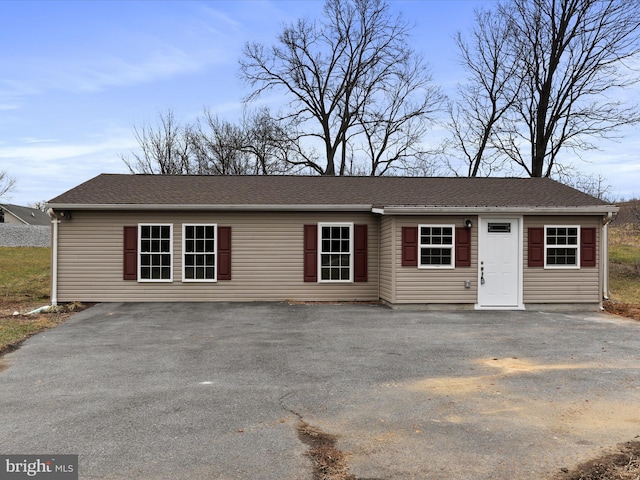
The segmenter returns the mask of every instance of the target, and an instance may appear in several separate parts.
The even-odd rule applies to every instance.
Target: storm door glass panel
[[[172,278],[172,225],[140,225],[139,229],[140,233],[140,279],[152,281],[170,281]]]
[[[209,224],[205,225],[184,225],[184,253],[183,257],[184,269],[183,279],[186,281],[212,281],[216,280],[216,224]]]
[[[326,281],[351,281],[351,227],[348,225],[322,225],[320,229],[320,266],[321,280]]]

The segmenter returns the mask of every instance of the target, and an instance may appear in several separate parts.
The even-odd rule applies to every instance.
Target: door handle
[[[481,262],[481,277],[480,281],[481,285],[483,285],[485,284],[484,273],[484,268],[483,263],[485,262]]]

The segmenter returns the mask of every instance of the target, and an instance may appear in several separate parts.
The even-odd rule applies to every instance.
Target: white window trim
[[[139,283],[173,283],[173,260],[174,262],[173,253],[173,224],[169,223],[139,223],[138,226],[138,259],[137,257],[138,269],[137,274]],[[142,236],[141,237],[142,228],[147,226],[151,227],[156,226],[170,227],[169,228],[170,233],[169,238],[170,272],[170,279],[143,279],[141,275],[142,264],[141,260],[141,256],[143,253],[141,248]]]
[[[317,269],[318,275],[318,283],[354,283],[354,278],[354,223],[344,222],[324,222],[318,223],[317,240],[318,244],[317,253],[318,251],[317,258],[318,265]],[[322,227],[349,227],[349,280],[322,280],[322,264],[321,260],[323,252],[322,249]],[[329,254],[333,252],[325,252]]]
[[[191,223],[187,224],[182,224],[182,283],[217,283],[218,264],[217,251],[218,235],[217,224],[213,223]],[[186,255],[195,253],[197,254],[202,252],[186,252],[186,228],[191,226],[195,227],[202,226],[207,227],[214,226],[214,250],[213,252],[215,260],[214,275],[214,279],[187,279],[185,276],[186,263],[185,258]]]
[[[418,224],[418,269],[455,269],[455,224]],[[422,227],[451,228],[452,230],[452,243],[450,247],[451,249],[451,265],[430,265],[422,264],[421,259],[422,258],[421,253],[422,248],[443,248],[443,245],[432,245],[424,244],[420,241],[422,237],[421,232]],[[444,246],[444,248],[449,248],[448,246]]]
[[[571,269],[575,270],[580,268],[581,231],[580,225],[544,225],[544,269],[562,269],[564,270]],[[547,245],[547,232],[548,228],[577,228],[577,245],[575,246],[576,252],[576,265],[547,265],[547,254],[548,248],[575,248],[572,246]]]

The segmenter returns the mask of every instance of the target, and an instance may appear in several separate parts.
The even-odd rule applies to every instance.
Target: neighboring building
[[[51,219],[47,214],[37,209],[9,204],[0,204],[0,223],[20,225],[35,225],[46,226],[50,225]]]
[[[396,307],[506,309],[539,308],[598,308],[607,290],[607,225],[619,208],[546,178],[444,178],[288,176],[183,176],[102,174],[51,200],[49,204],[59,221],[53,223],[53,301],[118,302],[153,301],[380,301]]]
[[[51,240],[51,218],[45,213],[40,210],[11,204],[0,204],[0,246],[5,247],[49,247]]]

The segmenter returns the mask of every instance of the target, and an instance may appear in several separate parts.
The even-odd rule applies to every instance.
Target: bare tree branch
[[[400,16],[392,16],[384,0],[326,0],[323,20],[319,22],[301,20],[285,27],[277,45],[268,48],[260,44],[247,44],[240,62],[242,75],[254,91],[246,98],[251,101],[271,89],[281,89],[289,95],[291,112],[286,117],[294,120],[299,127],[297,135],[298,155],[293,165],[302,165],[321,174],[342,175],[353,170],[360,153],[366,152],[372,175],[384,173],[397,161],[407,154],[420,136],[405,129],[410,125],[415,131],[424,128],[421,124],[438,108],[442,98],[438,90],[430,85],[430,79],[425,68],[408,44],[409,26]],[[320,162],[313,148],[309,154],[303,151],[313,139],[318,140],[325,156]]]
[[[565,150],[584,151],[593,148],[593,139],[615,137],[620,126],[640,123],[640,111],[637,105],[627,105],[622,98],[622,89],[635,85],[640,79],[631,66],[640,54],[640,2],[625,0],[503,0],[494,12],[478,14],[471,44],[458,37],[464,65],[469,73],[469,83],[462,88],[460,98],[451,110],[454,143],[468,167],[468,175],[475,175],[507,158],[528,175],[536,177],[553,175],[561,170],[561,155]]]
[[[184,133],[184,128],[177,124],[173,113],[170,109],[159,115],[160,125],[156,128],[144,125],[140,129],[134,126],[134,134],[141,150],[132,152],[130,157],[120,155],[122,159],[132,173],[159,174],[186,174],[193,173],[189,157],[189,146]]]
[[[7,171],[0,171],[0,199],[6,196],[10,193],[15,190],[16,179],[8,175]]]

